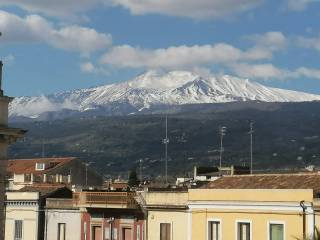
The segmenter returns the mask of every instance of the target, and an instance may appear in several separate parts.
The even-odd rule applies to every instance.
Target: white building
[[[64,240],[68,239],[79,240],[81,239],[81,213],[79,209],[73,205],[73,198],[65,199],[49,198],[46,202],[46,217],[45,238],[43,239],[50,240]]]
[[[36,185],[24,188],[18,191],[8,192],[6,194],[5,213],[6,217],[5,224],[5,240],[33,240],[44,239],[45,225],[45,201],[47,197],[68,197],[72,196],[72,192],[67,188],[62,185],[51,185],[47,184],[45,185]]]

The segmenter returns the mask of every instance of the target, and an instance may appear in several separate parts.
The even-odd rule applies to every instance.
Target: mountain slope
[[[51,114],[59,115],[59,118],[77,113],[88,114],[92,113],[96,115],[125,115],[151,109],[155,106],[159,111],[159,107],[163,106],[206,103],[217,103],[243,101],[286,102],[296,102],[320,100],[320,95],[316,95],[268,87],[255,82],[226,75],[219,77],[204,77],[191,72],[181,71],[175,71],[163,74],[153,71],[149,71],[128,82],[106,85],[94,88],[77,90],[36,97],[23,97],[15,98],[10,105],[10,117],[44,118]]]

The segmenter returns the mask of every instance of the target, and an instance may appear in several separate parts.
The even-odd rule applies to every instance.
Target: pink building
[[[81,210],[81,240],[141,240],[145,239],[145,215],[135,200],[135,192],[79,192],[74,194],[73,197],[74,205],[79,207]]]

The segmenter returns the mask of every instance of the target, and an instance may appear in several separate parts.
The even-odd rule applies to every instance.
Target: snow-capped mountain
[[[320,95],[317,95],[293,91],[267,87],[259,83],[227,75],[221,76],[203,76],[191,72],[183,71],[174,71],[166,73],[161,73],[153,71],[149,71],[139,76],[132,80],[126,82],[101,86],[93,88],[63,92],[45,96],[31,97],[18,97],[14,99],[9,108],[10,117],[17,117],[38,118],[46,114],[52,114],[67,115],[71,113],[80,113],[92,112],[111,115],[114,114],[128,114],[163,106],[208,103],[217,103],[253,100],[267,102],[296,102],[320,100]]]

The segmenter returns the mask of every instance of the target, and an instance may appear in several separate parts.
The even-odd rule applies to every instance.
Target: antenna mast
[[[163,144],[165,144],[165,181],[167,185],[168,181],[168,146],[169,142],[168,133],[168,119],[166,114],[165,126],[166,128],[165,132],[166,131],[165,139],[163,139]]]
[[[142,183],[142,159],[139,159],[139,173],[140,177],[139,175],[140,179],[140,183]]]
[[[224,149],[223,146],[223,136],[227,135],[226,134],[226,129],[228,129],[224,126],[222,126],[222,128],[221,126],[219,130],[220,136],[220,164],[219,164],[221,169],[222,166],[222,157]]]
[[[253,123],[251,120],[250,125],[250,132],[249,130],[250,138],[250,174],[253,174],[253,134],[254,132],[253,127]]]

